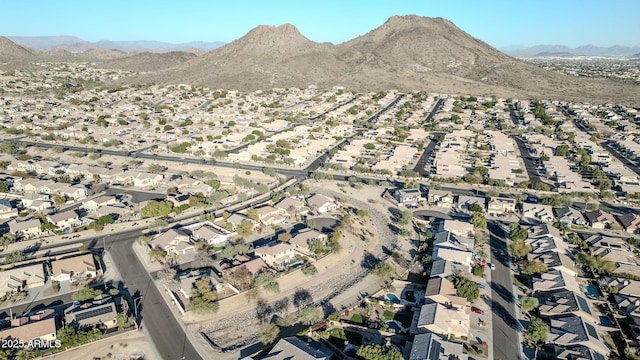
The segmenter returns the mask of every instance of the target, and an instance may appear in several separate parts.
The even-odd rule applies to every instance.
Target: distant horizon
[[[93,41],[85,39],[77,35],[70,35],[67,34],[63,35],[0,35],[9,38],[48,38],[71,37],[84,41],[93,43],[104,42],[157,42],[178,45],[188,43],[195,43],[199,42],[208,43],[220,43],[227,44],[238,39],[234,39],[230,41],[216,40],[190,40],[179,42],[164,41],[156,39],[131,39],[127,40],[115,39],[102,39]],[[640,44],[636,45],[615,44],[607,45],[598,45],[590,43],[585,43],[580,45],[574,46],[558,43],[541,43],[539,44],[527,45],[513,44],[497,47],[493,46],[497,49],[525,49],[542,46],[563,46],[572,49],[589,46],[608,48],[619,46],[622,47],[640,47]]]
[[[410,14],[428,17],[441,17],[451,21],[462,30],[496,48],[523,47],[552,44],[559,44],[573,48],[586,45],[609,47],[617,45],[629,47],[639,46],[640,23],[635,18],[640,11],[640,0],[612,0],[605,7],[616,11],[604,11],[603,2],[596,0],[567,0],[559,2],[551,0],[525,0],[515,3],[502,0],[435,2],[406,2],[395,4],[381,0],[372,0],[364,6],[350,2],[343,3],[337,0],[296,3],[280,0],[265,2],[254,0],[218,3],[187,0],[180,2],[140,0],[136,1],[82,2],[75,0],[60,2],[43,2],[36,0],[3,3],[5,16],[0,26],[0,34],[7,36],[74,36],[89,42],[108,41],[156,41],[175,44],[191,42],[232,42],[259,25],[278,25],[289,23],[295,25],[304,36],[315,42],[339,44],[364,34],[381,25],[391,16]]]

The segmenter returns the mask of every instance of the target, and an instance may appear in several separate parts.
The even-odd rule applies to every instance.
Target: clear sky
[[[514,45],[560,44],[572,47],[588,44],[603,46],[621,45],[640,46],[640,0],[368,0],[175,0],[171,1],[163,0],[0,0],[0,36],[34,36],[73,35],[89,41],[108,40],[155,40],[169,42],[208,41],[231,41],[240,37],[258,24],[277,25],[291,22],[307,37],[314,41],[340,43],[362,34],[382,24],[392,15],[416,14],[422,16],[447,18],[468,33],[498,48]]]

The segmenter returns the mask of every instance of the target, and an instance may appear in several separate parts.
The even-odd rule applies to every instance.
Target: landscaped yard
[[[355,322],[360,324],[364,324],[366,320],[368,320],[369,319],[365,316],[355,313],[357,314],[353,314],[353,315],[350,319],[350,321]]]
[[[395,313],[391,311],[387,310],[385,310],[383,314],[383,321],[386,322],[394,319]]]
[[[358,346],[362,345],[363,336],[359,333],[347,330],[346,331],[341,328],[334,328],[329,331],[329,336],[328,341],[332,343],[335,346],[341,348],[341,349],[345,347],[345,340],[349,341],[349,343]]]

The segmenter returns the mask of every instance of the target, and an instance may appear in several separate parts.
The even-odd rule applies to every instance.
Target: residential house
[[[597,229],[603,229],[609,227],[614,224],[618,224],[612,214],[599,210],[585,212],[584,215],[587,221],[592,228]]]
[[[314,255],[311,249],[311,244],[316,242],[322,245],[326,245],[328,240],[328,235],[311,228],[305,228],[298,231],[296,235],[291,238],[290,243],[294,250],[296,252],[304,256],[310,256]]]
[[[65,281],[75,282],[80,280],[93,278],[97,276],[99,270],[97,269],[92,253],[76,256],[51,261],[52,279],[60,282]]]
[[[584,239],[584,241],[588,244],[590,248],[595,249],[602,248],[619,249],[624,250],[629,248],[630,246],[624,239],[613,237],[603,236],[599,234],[594,234]]]
[[[333,353],[327,348],[314,340],[310,339],[306,341],[296,337],[286,337],[280,339],[271,350],[263,359],[268,360],[328,360],[332,357]]]
[[[445,278],[439,277],[433,277],[428,280],[424,298],[425,302],[435,302],[450,308],[463,311],[470,305],[465,298],[457,296],[456,290],[452,282]]]
[[[637,233],[640,228],[640,215],[631,213],[625,213],[627,214],[617,215],[617,220],[622,226],[625,231],[629,233]]]
[[[237,231],[235,230],[240,226],[243,221],[248,221],[252,224],[252,228],[255,229],[259,224],[255,221],[242,214],[238,213],[232,213],[227,220],[227,224],[232,224],[232,227],[233,231]]]
[[[315,194],[307,199],[307,203],[309,208],[320,214],[328,212],[337,210],[341,205],[335,200],[327,196],[320,194]]]
[[[279,242],[274,245],[265,246],[255,249],[255,255],[261,258],[270,266],[277,269],[281,269],[295,259],[295,254],[294,249],[289,243]]]
[[[294,216],[295,214],[302,215],[306,214],[310,210],[306,206],[304,201],[301,199],[293,197],[286,197],[276,204],[275,203],[274,207],[282,211],[290,216]]]
[[[434,248],[437,247],[443,247],[460,250],[472,250],[474,246],[474,239],[466,236],[462,236],[456,235],[449,231],[440,231],[434,235],[434,238],[432,243]]]
[[[167,197],[167,200],[171,202],[172,203],[174,207],[179,207],[183,205],[188,205],[191,195],[187,194],[174,194]]]
[[[561,360],[605,360],[606,356],[602,354],[595,352],[591,349],[583,345],[572,345],[566,346],[555,344],[553,344],[554,359]]]
[[[610,351],[606,344],[599,334],[595,326],[591,323],[586,322],[583,318],[573,315],[568,316],[550,318],[550,332],[547,337],[547,343],[550,343],[563,346],[576,345],[581,345],[587,347],[596,352],[605,356],[609,355]]]
[[[0,219],[4,220],[13,218],[18,217],[18,212],[17,208],[14,208],[10,202],[5,200],[0,200]]]
[[[472,253],[471,251],[467,251],[455,249],[444,247],[435,247],[432,255],[433,259],[441,259],[464,265],[466,266],[467,271],[471,272]]]
[[[51,224],[56,225],[58,229],[62,230],[72,228],[80,225],[81,222],[77,213],[73,210],[68,210],[61,212],[57,213],[48,215],[47,219]]]
[[[459,196],[458,197],[458,201],[457,206],[459,210],[464,211],[469,211],[468,207],[473,204],[477,204],[481,206],[482,210],[486,212],[487,211],[486,200],[484,197],[466,196],[461,195]]]
[[[577,277],[578,271],[573,260],[566,255],[555,251],[548,251],[541,253],[531,253],[527,254],[527,259],[530,261],[539,261],[543,263],[549,269],[556,269],[561,271],[573,277]]]
[[[82,208],[88,211],[95,211],[102,206],[111,205],[118,203],[117,199],[113,196],[102,195],[104,196],[100,196],[87,200],[82,203]]]
[[[399,189],[394,192],[393,197],[397,201],[399,205],[409,206],[413,206],[413,207],[417,206],[421,199],[421,194],[420,190],[416,189]]]
[[[10,232],[14,234],[18,237],[29,239],[39,237],[42,233],[40,219],[33,219],[19,222],[14,219],[8,223]]]
[[[541,291],[550,291],[560,289],[564,289],[576,292],[581,292],[581,289],[575,277],[563,271],[556,269],[551,269],[537,277],[532,278],[533,283],[532,285],[534,293]]]
[[[444,231],[448,231],[455,235],[460,236],[474,237],[474,227],[471,223],[463,221],[447,219],[440,222],[438,230],[439,232]]]
[[[445,336],[468,337],[470,326],[470,319],[469,314],[465,311],[461,311],[449,308],[441,304],[435,302],[426,304],[422,306],[418,315],[417,328],[421,331],[426,331]]]
[[[563,206],[565,207],[556,208],[555,213],[560,222],[570,227],[572,225],[585,225],[587,224],[582,213],[578,210],[572,207],[568,206]]]
[[[542,222],[553,222],[555,218],[553,212],[553,208],[549,205],[536,204],[526,203],[522,203],[522,215],[523,219],[536,220]]]
[[[30,340],[40,339],[46,341],[51,341],[56,340],[57,326],[55,316],[55,310],[51,309],[45,309],[39,311],[34,314],[13,319],[10,323],[9,327],[0,330],[0,339],[7,339],[20,340],[27,344]]]
[[[190,238],[186,234],[179,232],[174,229],[169,230],[156,236],[149,242],[150,246],[164,250],[166,253],[171,254],[182,255],[196,251],[195,247]]]
[[[35,287],[44,286],[46,279],[44,271],[43,264],[39,262],[39,264],[30,265],[8,269],[0,272],[0,296],[4,295],[8,293],[31,289]]]
[[[428,196],[428,202],[437,206],[440,207],[449,209],[453,207],[454,201],[454,197],[452,192],[448,191],[429,189]]]
[[[75,303],[70,307],[64,310],[65,324],[74,328],[79,329],[97,326],[104,329],[109,329],[117,327],[117,310],[116,305],[112,297],[106,294],[103,294],[89,302],[79,303]]]
[[[468,271],[469,267],[467,265],[459,264],[454,262],[441,259],[435,259],[432,263],[430,271],[430,277],[441,277],[445,278],[458,273]]]
[[[408,360],[469,360],[468,354],[465,351],[462,343],[454,342],[450,341],[446,338],[433,333],[416,334],[411,345],[411,351]]]
[[[264,272],[270,271],[269,267],[263,259],[259,257],[257,258],[251,258],[246,255],[236,255],[231,261],[227,263],[223,263],[220,268],[223,275],[228,275],[232,274],[242,268],[246,269],[254,278],[260,274]]]
[[[208,244],[212,246],[221,246],[225,245],[233,234],[227,230],[215,224],[208,221],[205,221],[183,227],[183,229],[189,232],[194,240],[199,241],[204,241]]]
[[[211,268],[207,268],[203,269],[194,269],[177,274],[177,279],[180,285],[180,291],[186,299],[190,299],[196,289],[195,282],[201,279],[207,279],[214,290],[219,292],[224,291],[226,287],[224,282],[219,277]]]
[[[262,206],[255,209],[258,215],[259,220],[262,224],[269,225],[277,225],[282,223],[286,218],[284,211],[271,206],[265,205],[267,206]]]
[[[628,274],[635,275],[640,273],[640,266],[638,266],[638,260],[634,253],[626,249],[619,249],[608,247],[600,247],[596,248],[592,248],[592,254],[598,257],[615,263],[616,267],[614,271],[615,274]]]
[[[496,198],[491,198],[488,202],[488,210],[487,210],[490,215],[501,215],[515,212],[516,200],[511,198],[494,197]]]
[[[157,187],[161,183],[164,178],[164,174],[155,174],[149,173],[141,172],[136,174],[132,177],[133,185],[137,187]]]
[[[575,315],[589,320],[589,322],[594,323],[599,320],[594,315],[589,305],[589,301],[581,294],[565,289],[558,289],[550,291],[537,292],[535,296],[539,302],[539,310],[541,315],[547,317],[566,315]]]

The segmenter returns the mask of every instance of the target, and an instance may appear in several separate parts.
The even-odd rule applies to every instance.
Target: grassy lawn
[[[391,311],[387,310],[385,310],[382,318],[384,322],[389,321],[394,319],[395,313]]]
[[[353,314],[353,315],[350,320],[351,321],[362,324],[364,324],[365,320],[369,319],[367,317],[360,314]]]
[[[344,348],[344,341],[348,340],[350,344],[358,346],[362,345],[363,336],[357,332],[353,332],[348,330],[346,331],[340,328],[335,328],[330,330],[330,336],[328,340],[330,342],[337,347]]]

